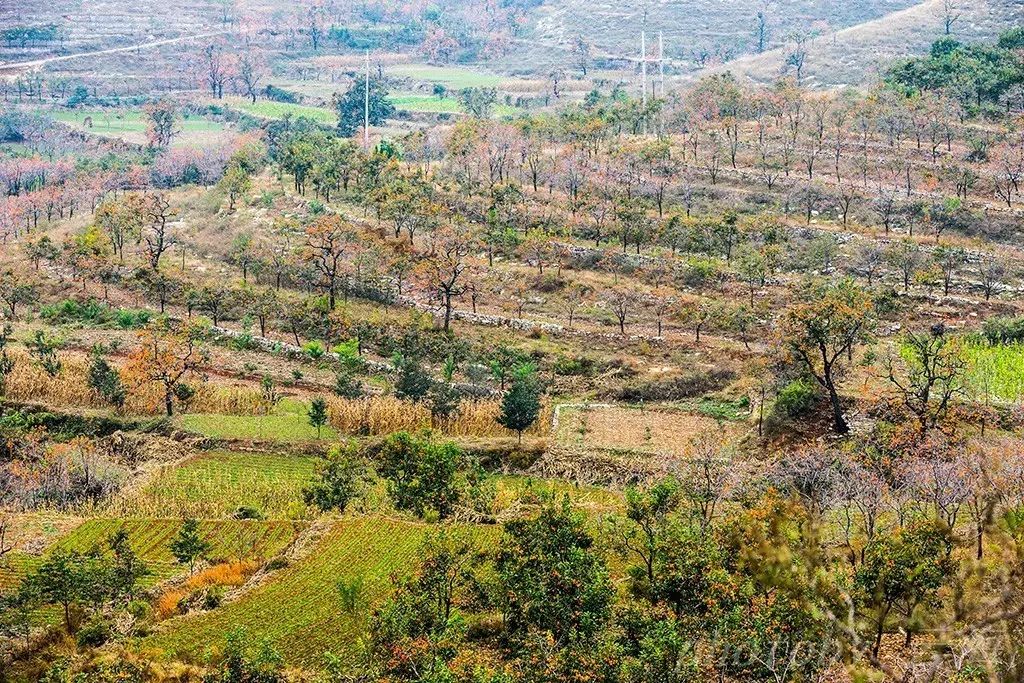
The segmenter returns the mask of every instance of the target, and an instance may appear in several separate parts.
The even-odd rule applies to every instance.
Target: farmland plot
[[[332,652],[351,660],[356,653],[357,641],[363,633],[366,619],[373,608],[389,591],[391,575],[409,572],[414,567],[421,545],[431,532],[431,526],[376,517],[367,517],[338,521],[307,557],[280,571],[278,575],[238,599],[210,612],[177,618],[166,622],[165,630],[144,643],[158,647],[171,657],[201,657],[212,647],[222,647],[227,633],[236,626],[244,624],[251,638],[268,640],[289,664],[315,667],[322,662],[323,653]],[[364,598],[353,612],[347,613],[341,607],[336,588],[338,580],[362,577]],[[483,538],[497,533],[497,527],[474,527],[468,532]]]
[[[129,515],[213,518],[228,517],[244,507],[254,510],[264,517],[277,519],[301,517],[305,511],[301,490],[313,476],[314,461],[310,458],[254,453],[215,451],[198,455],[180,464],[165,466],[146,487],[115,504],[115,509]]]
[[[560,409],[555,437],[559,446],[595,451],[684,457],[690,454],[694,439],[708,434],[721,435],[724,440],[737,436],[742,426],[686,411],[660,408],[655,410],[624,406],[567,406]]]

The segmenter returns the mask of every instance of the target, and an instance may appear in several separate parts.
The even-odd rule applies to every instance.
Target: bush
[[[1011,318],[1005,317],[997,317],[985,321],[982,326],[982,335],[990,345],[1000,345],[1024,342],[1024,317]]]
[[[309,341],[303,345],[303,350],[313,361],[320,360],[325,355],[326,351],[324,344],[318,341]]]
[[[356,399],[361,398],[364,394],[362,383],[347,369],[343,369],[336,372],[334,392],[338,397],[349,399]]]
[[[79,646],[84,647],[97,647],[106,643],[111,638],[111,628],[109,623],[100,616],[84,625],[78,632],[76,636],[76,641]]]
[[[628,385],[611,394],[617,400],[626,402],[677,401],[720,390],[736,378],[732,371],[724,369],[717,369],[707,372],[698,372],[667,379]]]
[[[295,104],[300,101],[300,97],[295,93],[273,85],[267,85],[262,94],[268,99],[277,102],[291,104]]]
[[[534,285],[536,290],[543,293],[550,293],[558,291],[566,286],[566,280],[558,276],[557,273],[549,272],[538,278]]]
[[[264,567],[266,571],[275,571],[289,567],[289,562],[287,558],[283,556],[277,556],[268,561]]]
[[[814,404],[816,397],[815,388],[806,380],[801,379],[790,382],[778,392],[775,405],[775,411],[791,418],[795,418],[807,413]]]
[[[347,613],[351,614],[361,607],[363,602],[364,586],[363,578],[360,576],[356,576],[351,579],[340,579],[336,585],[339,594],[342,610]]]
[[[91,299],[85,302],[81,302],[71,299],[67,299],[57,303],[43,306],[40,310],[40,315],[43,319],[52,324],[64,324],[77,323],[85,325],[100,327],[116,327],[122,329],[135,329],[143,326],[151,320],[151,314],[145,310],[123,309],[112,309],[107,305]]]
[[[222,602],[226,591],[223,586],[216,585],[210,587],[204,591],[201,602],[203,609],[208,610],[216,609]]]
[[[242,506],[237,509],[233,516],[235,519],[244,520],[262,520],[263,516],[260,511],[252,507]]]
[[[559,356],[554,363],[554,372],[559,375],[566,376],[590,376],[594,373],[595,367],[595,363],[593,359],[585,356],[579,356],[571,357]]]

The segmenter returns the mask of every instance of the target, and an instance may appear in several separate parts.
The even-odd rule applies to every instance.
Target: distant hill
[[[803,76],[808,84],[825,87],[866,82],[895,58],[925,53],[932,42],[943,33],[943,0],[851,0],[839,3],[820,0],[778,0],[768,3],[727,0],[671,0],[625,3],[602,0],[547,0],[533,9],[520,41],[523,48],[495,61],[494,66],[515,73],[538,73],[558,68],[573,71],[572,46],[579,37],[590,44],[593,69],[630,67],[640,51],[640,30],[647,29],[649,57],[656,57],[658,32],[664,33],[666,63],[670,78],[688,78],[725,68],[756,81],[770,81],[782,75],[796,34],[811,34]],[[1024,23],[1024,4],[1018,0],[963,0],[957,10],[961,17],[953,25],[953,36],[964,41],[990,40],[1009,27]],[[757,53],[757,12],[766,7],[768,40],[764,53]]]
[[[634,57],[639,53],[640,30],[646,28],[650,41],[648,55],[655,56],[657,33],[664,33],[666,55],[676,70],[688,71],[699,68],[701,58],[714,62],[725,61],[758,50],[758,11],[764,11],[767,28],[767,48],[783,44],[790,34],[813,27],[826,33],[856,25],[911,6],[915,0],[847,0],[841,3],[818,0],[777,0],[765,3],[758,0],[669,0],[626,3],[609,0],[546,0],[531,11],[523,42],[534,47],[529,52],[517,51],[503,61],[511,68],[529,69],[544,60],[558,61],[559,53],[567,54],[578,37],[591,44],[596,64],[600,68],[605,58]]]
[[[871,79],[895,59],[926,53],[930,46],[943,32],[943,0],[927,0],[908,8],[816,39],[810,42],[803,72],[804,81],[807,85],[826,87],[860,83]],[[973,0],[960,4],[960,18],[952,26],[952,36],[963,42],[990,41],[1007,29],[1024,24],[1024,4],[1017,0]],[[770,81],[786,71],[785,61],[792,50],[792,45],[784,45],[763,54],[743,56],[722,66],[738,75],[762,82]]]

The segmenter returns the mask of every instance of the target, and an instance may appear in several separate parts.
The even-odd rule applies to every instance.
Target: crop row
[[[178,618],[168,622],[164,631],[150,639],[150,644],[164,650],[167,655],[178,657],[202,657],[211,645],[215,647],[224,642],[225,634],[238,625],[244,625],[250,637],[268,641],[292,665],[319,666],[326,651],[350,659],[357,651],[357,642],[365,627],[365,619],[375,604],[386,597],[391,585],[390,576],[412,572],[419,549],[431,532],[430,526],[377,517],[364,517],[338,521],[307,557],[284,569],[271,581],[258,587],[238,600],[206,613]],[[357,609],[351,612],[342,611],[336,587],[339,580],[361,578],[363,594]],[[495,527],[466,527],[466,532],[482,540],[498,532]]]

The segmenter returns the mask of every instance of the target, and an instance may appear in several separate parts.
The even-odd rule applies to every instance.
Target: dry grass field
[[[560,445],[599,451],[636,452],[653,455],[666,455],[684,458],[692,453],[695,441],[710,436],[727,440],[742,432],[742,424],[726,422],[682,410],[620,406],[566,407],[559,410],[559,419],[555,437]]]

